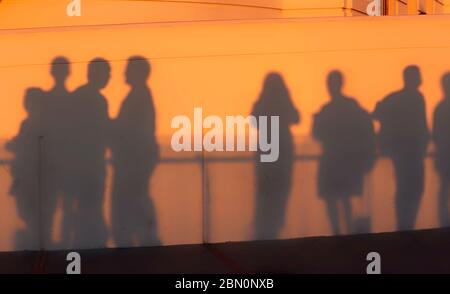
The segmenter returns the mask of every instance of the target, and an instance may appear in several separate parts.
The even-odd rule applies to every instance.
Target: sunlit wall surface
[[[435,106],[442,97],[440,86],[441,76],[450,69],[448,58],[450,39],[447,31],[450,21],[448,16],[433,16],[287,19],[274,19],[145,23],[146,17],[143,12],[142,23],[122,24],[141,17],[115,16],[124,6],[108,7],[98,22],[98,13],[90,16],[89,6],[84,8],[88,26],[81,19],[67,20],[64,4],[51,9],[61,9],[60,27],[45,26],[37,3],[27,14],[31,17],[17,19],[17,28],[8,9],[18,9],[7,2],[0,4],[0,82],[0,135],[3,145],[17,134],[26,114],[23,104],[25,90],[30,87],[51,88],[50,63],[55,56],[64,56],[70,60],[71,73],[67,84],[70,91],[86,82],[87,63],[93,58],[100,57],[109,60],[112,69],[110,82],[102,92],[107,97],[109,117],[115,118],[129,89],[123,78],[127,59],[135,55],[146,56],[152,67],[149,83],[156,112],[156,134],[161,150],[161,159],[149,183],[149,194],[155,205],[156,224],[142,223],[142,231],[156,230],[162,245],[245,240],[254,239],[254,155],[246,152],[209,153],[173,152],[170,147],[171,121],[174,116],[185,115],[193,118],[193,107],[203,107],[203,115],[248,115],[260,93],[265,76],[274,70],[282,75],[289,89],[294,104],[301,114],[301,122],[291,129],[296,144],[291,187],[283,226],[278,238],[291,238],[332,234],[324,204],[317,194],[317,170],[320,147],[311,137],[312,117],[329,99],[325,84],[327,73],[336,68],[345,74],[345,93],[355,98],[367,111],[372,111],[377,101],[402,86],[402,72],[405,66],[416,63],[424,76],[421,90],[425,97],[429,128]],[[83,243],[64,244],[64,214],[63,195],[59,198],[50,228],[39,228],[51,231],[53,243],[47,245],[38,232],[35,239],[25,244],[17,245],[16,236],[26,226],[18,215],[16,199],[11,195],[12,180],[10,163],[14,156],[3,147],[1,152],[2,166],[0,173],[0,250],[51,249],[72,247],[97,248],[99,243],[93,238]],[[370,232],[395,231],[394,200],[395,184],[391,161],[380,157],[371,173],[366,177],[363,196],[353,199],[353,218],[363,223],[371,220]],[[426,162],[425,190],[415,229],[437,227],[437,178],[430,156]],[[102,218],[110,229],[111,213],[112,167],[108,163]],[[110,235],[106,246],[143,246],[158,245],[153,238],[118,245]],[[36,204],[36,219],[50,216],[44,202]],[[42,176],[50,176],[43,158]],[[362,225],[354,232],[368,232],[369,226]]]
[[[294,0],[204,0],[196,1],[192,0],[184,1],[170,0],[166,1],[140,0],[82,0],[82,13],[80,17],[74,18],[68,18],[64,12],[69,1],[49,0],[38,1],[26,0],[2,0],[1,5],[2,17],[0,21],[1,27],[13,28],[30,27],[37,27],[73,25],[87,25],[92,24],[157,22],[172,21],[176,22],[183,21],[192,21],[230,19],[250,19],[273,18],[341,16],[364,15],[366,6],[368,2],[364,0],[345,1],[341,0],[304,0],[300,1]]]

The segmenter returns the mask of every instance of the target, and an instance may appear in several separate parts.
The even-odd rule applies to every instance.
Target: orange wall
[[[194,106],[203,106],[206,114],[228,115],[248,113],[259,92],[263,78],[270,71],[280,71],[284,76],[292,93],[294,101],[303,114],[303,123],[294,129],[296,134],[308,134],[310,130],[311,116],[328,99],[324,83],[327,72],[335,68],[342,70],[346,77],[346,90],[348,94],[357,97],[366,108],[372,109],[377,101],[389,92],[401,87],[401,72],[404,66],[413,63],[418,64],[423,71],[424,81],[422,88],[427,100],[429,115],[441,95],[439,84],[440,77],[450,66],[447,61],[450,38],[446,31],[450,18],[446,16],[410,17],[355,18],[338,18],[305,20],[201,22],[195,23],[78,27],[52,29],[4,30],[0,32],[0,86],[2,98],[0,102],[0,137],[8,138],[14,135],[24,115],[22,101],[24,89],[31,86],[50,87],[49,63],[54,56],[65,55],[74,63],[69,85],[72,90],[85,81],[86,62],[97,56],[101,56],[113,62],[112,80],[105,90],[110,106],[110,114],[114,116],[127,90],[123,80],[124,61],[131,55],[140,54],[148,57],[154,68],[150,82],[155,96],[158,115],[158,134],[166,136],[171,134],[170,121],[174,115],[191,114]]]
[[[69,86],[74,89],[85,81],[86,63],[94,57],[100,56],[112,61],[112,80],[104,92],[108,99],[110,115],[114,117],[127,91],[123,77],[125,62],[130,55],[140,54],[148,57],[153,67],[152,76],[149,83],[154,95],[157,117],[157,135],[161,143],[166,143],[171,134],[170,121],[176,115],[185,114],[192,115],[194,106],[203,106],[204,114],[229,115],[248,114],[259,93],[265,74],[274,70],[282,73],[291,91],[293,100],[303,116],[302,123],[292,129],[300,143],[300,153],[309,152],[302,144],[310,133],[312,116],[328,99],[325,84],[326,74],[333,69],[340,69],[346,74],[346,94],[356,97],[364,107],[371,110],[377,101],[388,93],[401,87],[401,71],[407,65],[413,63],[421,66],[424,82],[421,89],[425,95],[429,121],[434,107],[441,97],[439,82],[443,73],[450,69],[449,53],[450,39],[447,30],[450,24],[450,16],[411,17],[293,19],[288,20],[218,21],[186,22],[130,25],[99,25],[56,28],[4,29],[0,31],[0,139],[8,139],[17,133],[19,125],[25,115],[22,104],[24,90],[31,86],[50,88],[49,63],[57,54],[67,56],[73,63]],[[201,242],[201,193],[199,165],[184,169],[162,165],[152,180],[156,205],[160,214],[160,232],[164,244],[192,243]],[[220,168],[211,172],[230,175],[217,177],[218,183],[212,185],[213,192],[220,197],[212,201],[212,241],[237,240],[250,238],[241,231],[250,226],[253,208],[251,183],[252,167],[249,163],[238,175],[235,169]],[[297,173],[308,179],[308,184],[300,176],[294,188],[284,237],[329,234],[323,206],[315,194],[315,167],[300,166]],[[13,199],[8,194],[10,183],[6,170],[1,169],[0,210],[0,250],[12,250],[12,235],[18,222]],[[435,226],[434,186],[429,184],[421,214],[420,228]],[[376,231],[394,229],[393,218],[384,218],[386,207],[392,209],[392,201],[376,198],[379,204]],[[386,173],[378,170],[375,196],[392,197],[392,182],[386,190]],[[240,197],[232,199],[225,189],[233,189],[233,194]],[[174,178],[185,180],[173,185]],[[304,208],[305,213],[298,213],[298,207]],[[229,218],[235,214],[233,223]]]
[[[252,19],[298,17],[313,17],[355,15],[362,14],[351,10],[352,6],[363,11],[360,4],[355,6],[352,1],[336,0],[210,0],[193,1],[165,0],[81,0],[82,13],[81,17],[66,17],[66,7],[70,0],[2,0],[0,6],[0,28],[19,28],[99,24],[177,21],[189,21],[235,19]]]

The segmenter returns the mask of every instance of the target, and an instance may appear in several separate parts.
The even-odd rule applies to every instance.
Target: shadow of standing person
[[[30,235],[40,241],[39,248],[52,249],[57,247],[53,239],[54,220],[58,197],[64,196],[63,182],[66,166],[64,159],[65,155],[65,142],[67,138],[67,127],[70,122],[69,115],[69,106],[70,94],[66,86],[66,82],[70,74],[70,63],[67,58],[60,56],[52,59],[50,72],[54,82],[52,87],[48,92],[37,88],[31,88],[27,90],[25,100],[25,107],[28,113],[28,117],[22,124],[18,135],[7,144],[7,148],[15,153],[15,158],[12,164],[12,172],[15,179],[11,193],[16,194],[19,214],[26,224],[27,228],[23,237],[27,239]],[[18,243],[29,242],[23,240]]]
[[[435,145],[435,168],[438,173],[440,182],[438,201],[438,215],[440,224],[442,227],[446,227],[450,225],[449,212],[449,204],[448,202],[449,198],[450,176],[450,72],[443,75],[441,82],[444,97],[440,103],[436,107],[434,112],[432,137]]]
[[[102,58],[96,58],[88,64],[88,82],[73,92],[70,105],[74,121],[69,130],[70,136],[69,143],[71,147],[70,158],[65,158],[70,169],[69,174],[71,180],[66,189],[70,191],[74,203],[64,206],[75,210],[71,213],[73,217],[73,247],[78,248],[96,248],[105,247],[108,236],[107,230],[103,215],[105,171],[105,156],[109,127],[108,105],[106,98],[99,92],[108,84],[111,69],[108,61]]]
[[[429,138],[429,133],[426,120],[425,101],[423,96],[418,89],[421,83],[421,77],[419,68],[413,64],[404,69],[403,75],[404,81],[404,85],[403,89],[390,94],[377,104],[372,116],[380,122],[380,128],[379,137],[381,152],[389,156],[392,160],[394,167],[396,179],[396,197],[395,201],[397,222],[397,226],[398,230],[409,230],[414,228],[417,215],[424,186],[424,159]]]
[[[344,81],[341,71],[331,71],[327,78],[327,85],[331,100],[314,116],[313,129],[313,135],[322,145],[322,155],[320,159],[318,177],[319,195],[325,201],[332,229],[334,234],[341,234],[341,229],[339,223],[339,203],[343,204],[345,224],[350,234],[355,230],[350,199],[353,196],[362,196],[363,191],[364,175],[372,169],[375,157],[375,135],[372,121],[369,113],[361,107],[355,99],[345,96],[342,92]]]
[[[44,200],[42,204],[43,209],[43,221],[44,238],[46,244],[46,248],[55,248],[59,246],[52,241],[54,224],[53,224],[57,206],[58,199],[61,199],[64,205],[70,196],[65,188],[65,183],[67,179],[68,166],[67,161],[68,156],[67,151],[70,146],[67,145],[67,141],[70,135],[68,131],[73,119],[71,115],[70,98],[70,93],[66,86],[67,80],[70,74],[70,61],[65,57],[60,56],[55,58],[52,63],[51,72],[54,81],[54,85],[45,95],[45,104],[43,109],[42,122],[43,147],[44,151],[43,166],[44,179],[43,188]]]
[[[112,135],[111,144],[114,175],[112,198],[112,225],[113,237],[117,246],[124,247],[150,245],[159,245],[156,213],[153,202],[149,193],[149,181],[155,169],[159,155],[159,149],[155,134],[156,125],[155,120],[155,109],[152,94],[147,85],[151,70],[149,62],[143,57],[135,56],[129,58],[125,74],[126,83],[132,88],[122,103],[118,116],[112,123]]]
[[[260,162],[261,151],[258,151],[255,158],[255,204],[254,221],[255,239],[276,239],[278,236],[284,224],[287,201],[291,187],[294,150],[293,141],[290,129],[290,125],[299,123],[300,119],[299,114],[292,102],[289,91],[282,76],[278,73],[269,73],[266,77],[264,82],[262,91],[257,101],[253,106],[252,115],[257,118],[260,116],[279,116],[279,157],[277,161],[273,162]],[[270,137],[271,131],[268,123],[268,143],[271,139]]]
[[[14,158],[11,164],[11,171],[13,179],[13,183],[10,189],[10,195],[15,197],[18,215],[25,224],[25,228],[17,231],[15,239],[15,247],[17,250],[33,248],[40,249],[39,246],[39,194],[40,190],[39,183],[39,158],[40,154],[39,145],[39,136],[41,135],[43,98],[45,94],[43,90],[38,88],[30,88],[25,91],[24,106],[27,112],[27,117],[21,124],[18,134],[11,140],[6,143],[6,149],[14,154]]]

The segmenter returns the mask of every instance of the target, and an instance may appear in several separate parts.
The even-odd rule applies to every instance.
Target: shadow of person
[[[450,225],[449,212],[449,202],[448,204],[450,181],[450,72],[443,75],[441,83],[444,95],[444,97],[434,110],[433,123],[433,129],[432,136],[435,147],[435,168],[438,174],[440,182],[438,201],[438,215],[440,224],[442,227],[446,227]]]
[[[125,74],[126,83],[131,87],[130,91],[123,101],[117,118],[112,122],[111,141],[112,158],[114,170],[111,217],[113,237],[117,246],[122,247],[149,245],[159,245],[157,230],[156,213],[153,202],[149,194],[149,181],[155,169],[159,155],[159,149],[155,134],[155,109],[152,94],[147,85],[151,70],[149,62],[143,57],[134,56],[129,58]]]
[[[345,96],[342,92],[344,81],[342,73],[336,70],[329,73],[327,79],[327,85],[331,100],[314,116],[312,135],[322,144],[322,155],[319,162],[318,181],[319,195],[326,203],[327,210],[331,225],[334,234],[340,234],[342,230],[339,225],[340,215],[339,203],[343,205],[345,223],[349,234],[355,230],[350,199],[353,196],[361,196],[363,192],[364,175],[372,169],[375,157],[375,135],[372,120],[369,113],[359,106],[358,102],[353,98]]]
[[[380,122],[379,140],[381,152],[389,156],[392,160],[395,172],[396,182],[396,197],[395,201],[397,222],[397,226],[398,230],[408,230],[414,228],[424,185],[424,158],[426,153],[429,137],[429,133],[426,120],[425,103],[423,95],[418,90],[421,83],[421,76],[419,68],[413,64],[404,69],[403,75],[404,81],[404,85],[403,89],[390,94],[377,104],[372,116]]]
[[[56,210],[58,199],[62,199],[63,203],[68,196],[64,185],[68,168],[66,160],[67,156],[67,139],[69,135],[68,129],[72,121],[70,102],[70,93],[66,85],[67,80],[70,74],[70,61],[66,58],[61,56],[55,58],[52,63],[51,70],[51,74],[54,80],[54,85],[45,95],[42,119],[42,147],[43,151],[42,166],[42,173],[46,175],[41,177],[43,194],[42,213],[43,222],[42,226],[44,237],[45,248],[54,248],[58,246],[52,239],[54,224],[54,217]]]
[[[299,114],[292,102],[289,91],[282,76],[278,73],[269,73],[266,77],[264,82],[262,91],[254,106],[251,114],[257,118],[260,116],[279,116],[279,157],[277,161],[273,162],[261,162],[260,160],[262,151],[258,151],[255,158],[255,200],[254,223],[254,234],[256,239],[276,239],[278,236],[284,224],[286,207],[289,194],[291,187],[292,171],[294,151],[293,141],[290,129],[290,125],[299,123],[300,119]],[[270,125],[268,123],[268,134],[271,134]],[[269,135],[268,142],[271,140]]]
[[[71,231],[71,246],[75,248],[96,248],[105,247],[108,236],[108,232],[103,216],[105,169],[105,155],[110,121],[109,121],[107,100],[100,92],[107,84],[110,78],[110,66],[107,60],[100,58],[91,60],[88,66],[88,82],[74,91],[71,97],[70,106],[73,119],[67,131],[71,135],[67,139],[68,151],[64,160],[67,165],[65,188],[71,197],[66,199],[63,215],[70,216],[70,220],[64,221],[64,230]]]
[[[12,163],[12,171],[14,182],[10,192],[16,196],[19,216],[24,220],[26,227],[24,232],[18,232],[16,245],[21,246],[25,244],[37,244],[39,239],[38,248],[54,248],[53,233],[57,199],[61,192],[60,177],[63,172],[62,152],[64,139],[62,135],[66,130],[67,122],[67,104],[69,97],[69,92],[66,87],[66,82],[70,72],[70,62],[63,56],[52,59],[50,72],[54,82],[52,87],[48,92],[37,88],[27,89],[24,101],[28,116],[22,123],[18,135],[5,146],[16,155]]]
[[[15,198],[18,215],[25,224],[25,228],[17,231],[15,238],[15,249],[34,248],[39,248],[39,210],[39,196],[40,191],[39,184],[39,162],[40,144],[39,139],[41,135],[43,98],[45,94],[43,90],[38,88],[30,88],[25,91],[24,106],[28,116],[22,122],[18,134],[12,139],[6,143],[6,149],[14,154],[14,158],[11,163],[11,173],[13,178],[13,182],[9,192]]]

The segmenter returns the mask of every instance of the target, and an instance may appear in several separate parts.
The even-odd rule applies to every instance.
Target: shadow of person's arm
[[[289,100],[289,105],[287,108],[287,114],[288,122],[291,124],[296,124],[300,123],[301,117],[299,112],[293,104],[291,100]]]
[[[371,114],[372,118],[379,121],[383,118],[385,110],[384,109],[384,100],[378,102],[377,103],[374,110]]]
[[[371,115],[365,109],[361,109],[362,116],[361,125],[363,126],[362,133],[363,140],[362,143],[364,150],[365,155],[364,168],[364,173],[369,173],[373,168],[376,162],[376,149],[377,139],[374,126]]]
[[[27,132],[27,126],[28,124],[26,120],[21,123],[21,125],[18,134],[10,140],[5,143],[5,149],[11,152],[16,152],[19,147],[19,145],[23,144],[23,138],[28,135],[32,135],[30,134],[26,134]]]
[[[261,100],[259,100],[255,102],[252,108],[250,115],[255,117],[257,119],[255,120],[250,120],[250,124],[253,128],[257,129],[258,127],[258,122],[257,124],[258,118],[259,116],[263,115],[262,112],[262,104]],[[256,126],[255,124],[256,122]]]
[[[423,96],[424,95],[420,95],[420,102],[419,106],[420,116],[420,120],[421,120],[420,124],[422,127],[421,133],[423,145],[422,147],[423,151],[423,153],[426,153],[429,141],[430,141],[431,137],[430,131],[428,127],[427,121],[426,108],[425,100]]]
[[[314,113],[313,119],[312,134],[315,140],[322,141],[323,126],[322,125],[322,112],[320,112],[315,114]]]
[[[106,145],[111,148],[114,145],[116,138],[117,121],[117,119],[108,119],[105,129],[106,131],[105,142],[106,140]]]
[[[5,143],[5,148],[6,150],[11,152],[15,152],[17,148],[17,137],[15,137]]]
[[[431,138],[433,142],[437,145],[440,145],[440,138],[442,138],[444,128],[443,127],[445,124],[444,115],[443,117],[441,109],[442,104],[440,102],[437,107],[435,109],[433,113],[433,121]]]

